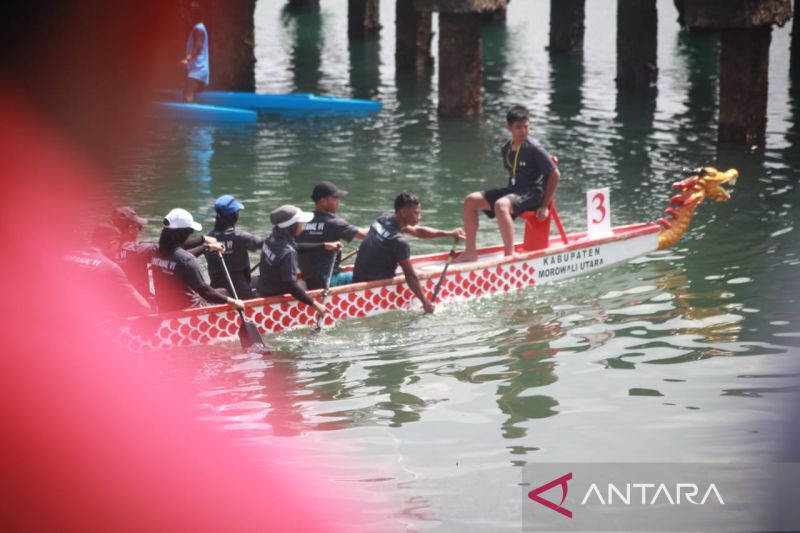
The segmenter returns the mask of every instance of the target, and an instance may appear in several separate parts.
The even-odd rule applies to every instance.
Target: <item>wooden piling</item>
[[[749,145],[761,144],[765,141],[768,83],[769,51],[772,26],[761,26],[756,28],[740,29],[727,29],[721,31],[719,121],[718,138],[720,142],[730,142]]]
[[[380,0],[348,0],[348,35],[350,39],[368,39],[376,37],[381,29],[380,20]]]
[[[211,79],[211,86],[218,90],[255,91],[255,54],[254,15],[256,0],[213,0],[206,8],[206,15],[210,15],[208,23]]]
[[[550,23],[549,50],[551,54],[582,55],[583,51],[584,36],[585,0],[550,0]]]
[[[288,0],[286,5],[288,9],[293,10],[300,11],[319,10],[320,7],[319,0]]]
[[[481,93],[482,75],[481,28],[481,15],[477,13],[440,13],[439,18],[440,35],[439,40],[439,114],[443,116],[480,116],[482,112],[482,98]]]
[[[428,10],[419,11],[415,8],[413,0],[396,0],[396,49],[395,53],[396,67],[398,72],[421,74],[429,74],[433,65],[433,58],[431,52],[431,43],[433,35],[432,26],[432,13]]]
[[[798,18],[800,18],[800,10],[798,10],[798,0],[795,0],[791,34],[790,66],[790,70],[793,82],[800,83],[800,22],[798,22]]]
[[[617,9],[617,72],[616,83],[619,91],[644,93],[655,91],[658,73],[657,60],[657,12],[655,0],[618,0]]]

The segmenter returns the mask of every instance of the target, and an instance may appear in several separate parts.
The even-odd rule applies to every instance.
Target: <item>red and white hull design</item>
[[[658,249],[658,235],[661,228],[656,224],[637,224],[613,228],[612,234],[601,238],[590,238],[584,233],[567,235],[567,245],[555,236],[547,248],[504,258],[501,245],[479,249],[480,259],[476,262],[450,265],[437,302],[461,300],[522,289],[527,287],[561,280],[627,261]],[[224,304],[174,313],[126,319],[116,324],[115,338],[122,344],[134,350],[204,344],[236,338],[240,320],[235,312]],[[332,288],[328,305],[332,312],[323,320],[326,326],[336,322],[390,311],[421,307],[401,275],[389,280],[355,284]],[[246,313],[263,333],[274,333],[289,328],[315,325],[317,317],[314,310],[287,295],[246,301]],[[412,261],[418,272],[423,290],[431,295],[447,258],[446,253],[414,257]],[[310,296],[319,298],[321,291],[310,291]]]

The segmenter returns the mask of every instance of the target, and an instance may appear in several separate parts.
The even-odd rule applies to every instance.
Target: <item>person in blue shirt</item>
[[[183,96],[186,103],[194,102],[195,94],[203,90],[209,85],[210,77],[210,71],[208,33],[202,19],[202,10],[199,2],[190,2],[190,19],[193,27],[186,43],[186,55],[179,61],[186,69],[186,77]]]

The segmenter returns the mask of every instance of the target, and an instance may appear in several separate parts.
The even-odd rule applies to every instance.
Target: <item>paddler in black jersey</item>
[[[241,309],[244,307],[241,300],[228,297],[227,291],[213,288],[205,279],[199,263],[194,255],[181,247],[194,231],[201,231],[201,225],[195,222],[191,214],[183,209],[177,208],[170,211],[163,220],[164,227],[161,232],[157,253],[150,259],[155,289],[155,297],[160,313],[207,305],[208,303],[227,304]],[[205,252],[224,252],[224,246],[219,243],[209,243],[202,245]]]
[[[289,293],[297,300],[313,307],[322,315],[328,312],[326,306],[312,299],[298,283],[297,278],[299,271],[295,238],[303,229],[303,225],[313,219],[313,214],[305,212],[292,205],[284,205],[274,210],[270,215],[270,221],[273,225],[272,232],[263,243],[260,264],[260,273],[258,290],[261,296],[273,296]]]
[[[342,272],[337,263],[341,260],[341,241],[363,240],[367,233],[367,229],[354,226],[336,214],[340,205],[340,199],[349,193],[328,181],[321,181],[314,187],[311,197],[315,204],[313,219],[305,225],[301,233],[296,237],[299,265],[308,290],[325,288],[326,279],[331,269],[332,262],[336,261],[330,283],[331,287],[348,284],[352,281],[352,272]]]
[[[113,302],[114,308],[106,310],[110,315],[121,316],[130,316],[148,314],[151,310],[149,303],[137,290],[127,277],[119,265],[112,260],[118,252],[121,235],[115,227],[107,224],[96,226],[92,234],[90,247],[82,251],[67,255],[65,259],[69,267],[66,272],[67,277],[81,285],[88,287],[95,287],[99,294],[103,294],[109,301]]]
[[[244,205],[231,195],[222,195],[215,202],[215,208],[216,216],[214,229],[207,234],[225,246],[223,257],[235,289],[237,296],[241,299],[248,299],[255,296],[255,292],[251,286],[250,258],[248,252],[260,250],[264,241],[245,231],[235,227],[239,219],[239,212],[244,209]],[[227,277],[218,253],[214,252],[209,252],[205,254],[207,262],[211,287],[227,289],[228,285]]]
[[[148,221],[137,214],[133,208],[126,206],[115,208],[111,215],[111,224],[119,230],[121,241],[118,252],[114,258],[139,293],[147,298],[152,300],[152,296],[148,266],[151,258],[158,248],[157,244],[138,241],[139,234]]]
[[[372,224],[366,237],[360,246],[354,268],[353,283],[393,278],[399,264],[410,289],[421,302],[426,313],[433,313],[434,306],[422,291],[417,275],[411,263],[410,244],[404,235],[409,235],[422,239],[433,239],[447,237],[464,239],[464,231],[460,228],[448,231],[417,225],[421,219],[421,205],[418,196],[405,192],[397,196],[394,203],[395,213],[380,215]]]

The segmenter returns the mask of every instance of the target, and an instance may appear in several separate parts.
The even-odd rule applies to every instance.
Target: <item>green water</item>
[[[560,158],[562,178],[556,201],[567,230],[579,231],[585,223],[583,190],[610,186],[615,225],[658,218],[682,166],[710,165],[739,168],[741,175],[730,202],[700,207],[689,233],[676,248],[592,275],[515,294],[441,306],[433,316],[397,313],[344,323],[315,336],[303,329],[269,337],[276,353],[263,358],[241,354],[236,343],[170,354],[170,360],[190,369],[203,417],[253,446],[279,438],[310,454],[372,516],[374,529],[519,530],[521,517],[521,466],[536,461],[767,461],[781,455],[783,417],[796,400],[800,339],[797,299],[800,246],[794,230],[800,204],[800,87],[789,82],[789,28],[775,29],[771,53],[767,147],[752,151],[715,146],[719,45],[713,36],[680,32],[671,0],[659,1],[659,92],[654,102],[618,101],[615,90],[615,2],[588,2],[584,61],[550,60],[546,52],[549,1],[511,1],[507,24],[484,28],[485,119],[474,121],[438,120],[436,74],[428,83],[396,78],[394,70],[394,3],[383,2],[381,42],[349,47],[346,37],[346,1],[323,0],[320,15],[282,14],[282,2],[261,0],[257,8],[257,81],[260,92],[314,91],[321,94],[377,98],[385,110],[372,118],[269,118],[247,127],[157,124],[117,174],[119,198],[156,221],[173,206],[189,208],[205,225],[211,224],[213,197],[233,193],[246,204],[242,226],[265,234],[267,214],[283,202],[309,208],[312,184],[325,178],[350,191],[340,212],[355,224],[366,225],[404,188],[423,197],[423,224],[448,228],[460,225],[460,203],[465,193],[504,183],[498,149],[504,139],[503,110],[518,101],[532,108],[532,133]],[[447,242],[413,241],[414,254],[447,249]],[[478,244],[497,244],[496,227],[483,220]]]

